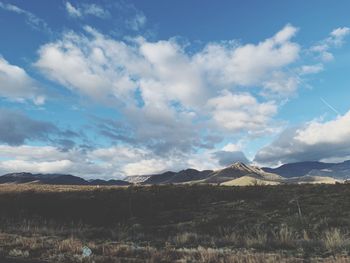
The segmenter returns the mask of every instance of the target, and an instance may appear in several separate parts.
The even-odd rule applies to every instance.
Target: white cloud
[[[91,39],[71,33],[67,33],[62,40],[42,46],[39,51],[40,59],[36,62],[36,66],[40,69],[50,78],[71,89],[95,99],[102,101],[109,97],[116,98],[125,96],[136,88],[135,84],[130,75],[127,74],[126,67],[132,67],[135,59],[131,48],[127,46],[123,43],[107,39],[90,28],[86,28],[90,33],[94,34],[94,39]]]
[[[147,21],[147,19],[145,15],[141,12],[137,12],[134,17],[128,20],[127,21],[126,23],[129,28],[135,31],[137,31],[144,27]]]
[[[276,72],[272,72],[270,77],[268,80],[264,81],[262,85],[263,85],[264,89],[261,93],[263,95],[267,97],[273,97],[275,96],[284,97],[288,94],[289,96],[294,94],[296,91],[300,83],[300,79],[299,76],[290,72],[287,73],[282,71],[274,71]]]
[[[36,146],[24,145],[16,146],[0,145],[0,157],[7,158],[15,159],[23,161],[28,161],[32,160],[39,161],[41,160],[52,161],[59,159],[65,159],[69,155],[74,158],[75,154],[71,155],[67,152],[63,152],[59,151],[56,147],[50,146]]]
[[[65,6],[67,11],[70,16],[75,17],[81,17],[82,15],[79,9],[75,8],[70,2],[66,2]]]
[[[205,151],[201,153],[171,156],[158,156],[146,149],[127,146],[113,146],[106,148],[99,148],[86,151],[81,151],[77,149],[71,149],[67,151],[62,151],[55,147],[49,146],[28,146],[30,145],[14,146],[0,145],[0,174],[15,172],[50,173],[61,173],[77,175],[87,179],[92,178],[122,178],[126,176],[160,173],[169,170],[178,171],[190,167],[198,169],[215,169],[223,166],[219,164],[219,160],[214,156],[212,151]]]
[[[326,122],[313,121],[309,123],[305,128],[297,131],[296,140],[307,145],[326,144],[344,144],[345,141],[350,147],[350,111],[343,116],[339,116],[334,120]]]
[[[347,27],[341,27],[333,30],[330,35],[331,35],[331,39],[329,41],[333,43],[333,44],[338,46],[343,44],[344,42],[344,38],[350,33],[350,29]]]
[[[330,61],[334,59],[334,55],[329,50],[335,47],[339,47],[343,45],[345,41],[345,37],[350,34],[350,29],[347,27],[340,27],[333,30],[326,39],[323,40],[318,43],[310,48],[310,51],[314,52],[318,54],[322,61],[326,62]]]
[[[202,148],[212,148],[226,136],[235,133],[247,132],[251,134],[267,131],[277,110],[276,102],[272,99],[274,94],[284,97],[295,93],[299,83],[296,77],[286,69],[298,59],[300,49],[299,45],[291,40],[298,30],[292,26],[288,25],[273,36],[257,44],[240,44],[236,41],[212,43],[192,54],[186,53],[186,48],[173,39],[152,42],[140,37],[126,41],[115,40],[89,27],[85,28],[85,34],[67,33],[59,40],[42,46],[39,51],[39,58],[35,65],[49,78],[71,90],[108,106],[117,108],[127,120],[123,125],[130,129],[127,135],[119,129],[120,125],[113,125],[103,132],[115,140],[126,140],[130,143],[146,146],[158,153],[170,152],[189,152]],[[257,88],[261,91],[259,98],[249,91]],[[211,141],[206,138],[216,138]]]
[[[25,70],[17,66],[11,64],[6,60],[0,56],[0,97],[18,101],[31,100],[36,104],[43,104],[45,100],[43,94],[42,96],[41,91],[37,86],[36,81],[31,78],[25,71]]]
[[[230,152],[240,151],[241,149],[241,145],[232,143],[229,143],[225,145],[222,149],[224,151],[232,151]]]
[[[211,99],[208,102],[208,106],[212,108],[213,120],[221,127],[223,127],[232,132],[237,132],[246,130],[251,131],[262,130],[268,125],[271,118],[277,111],[277,107],[274,102],[259,103],[254,96],[247,93],[243,93],[233,94],[225,90],[222,95]]]
[[[51,78],[58,81],[62,84],[76,89],[95,98],[99,98],[98,94],[110,97],[119,97],[122,90],[135,90],[137,86],[141,86],[143,98],[146,102],[155,95],[167,100],[179,100],[186,107],[193,107],[204,103],[209,97],[219,93],[221,89],[233,89],[239,86],[258,86],[262,83],[267,83],[282,74],[290,79],[289,73],[281,70],[298,59],[299,47],[296,43],[290,42],[296,31],[294,27],[288,25],[274,36],[256,45],[252,44],[241,45],[214,43],[210,44],[190,57],[185,51],[175,40],[149,42],[141,38],[133,42],[128,43],[111,39],[87,27],[86,30],[91,36],[83,36],[72,33],[65,34],[62,40],[42,46],[39,52],[40,58],[36,65]],[[290,85],[270,85],[266,84],[263,88],[274,93],[289,94],[297,88]]]
[[[275,72],[280,70],[294,62],[298,59],[300,49],[299,45],[290,41],[297,31],[297,29],[288,25],[274,36],[261,42],[256,45],[252,44],[239,45],[234,43],[228,45],[217,43],[210,44],[201,52],[195,55],[194,60],[196,64],[200,67],[209,78],[213,85],[221,84],[228,86],[258,86],[270,79]],[[279,90],[271,90],[270,91],[288,95],[290,91],[281,86]],[[267,85],[266,89],[270,89]]]
[[[30,162],[19,160],[10,160],[6,161],[1,161],[0,164],[0,169],[10,172],[16,172],[23,171],[35,173],[55,173],[58,171],[63,171],[72,166],[72,163],[68,160],[64,160],[48,162],[43,161],[37,162]]]
[[[110,15],[108,11],[102,8],[102,7],[95,4],[85,4],[87,5],[83,5],[83,12],[87,15],[92,15],[101,18],[105,18],[110,16],[108,15]]]
[[[55,147],[47,146],[31,146],[27,145],[17,146],[12,146],[0,145],[0,171],[3,175],[4,173],[17,172],[48,173],[66,173],[81,176],[87,178],[95,177],[104,178],[102,177],[112,178],[116,176],[122,176],[114,168],[106,163],[101,164],[90,159],[88,155],[82,151],[75,149],[71,149],[67,151],[62,151]]]
[[[6,3],[0,2],[0,8],[4,10],[18,14],[24,16],[28,25],[37,30],[39,30],[50,31],[50,30],[46,22],[34,14],[15,5]]]
[[[63,152],[54,147],[48,146],[28,146],[30,145],[14,146],[0,145],[0,170],[2,173],[17,172],[24,172],[22,171],[37,173],[70,173],[75,172],[80,174],[78,168],[80,165],[83,173],[91,168],[87,162],[83,165],[83,159],[79,156],[79,152],[72,150],[67,152]]]
[[[271,164],[300,161],[311,160],[320,160],[330,158],[346,159],[349,155],[350,147],[350,111],[345,114],[329,121],[323,121],[315,120],[308,123],[301,127],[286,130],[273,142],[259,151],[254,160],[260,163]]]
[[[323,71],[324,69],[324,68],[323,64],[317,63],[319,64],[309,65],[305,65],[301,66],[299,70],[301,72],[299,73],[303,75],[310,74],[315,74]]]
[[[73,6],[68,0],[65,4],[66,10],[71,17],[77,17],[79,18],[87,16],[94,16],[100,18],[106,18],[110,16],[110,13],[106,10],[100,6],[95,4],[82,4],[77,6]]]
[[[165,162],[164,160],[151,159],[149,160],[140,160],[139,162],[126,164],[122,171],[124,171],[126,175],[130,176],[134,175],[153,174],[162,172],[169,168],[169,162]]]

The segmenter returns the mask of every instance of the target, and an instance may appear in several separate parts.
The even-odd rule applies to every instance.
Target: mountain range
[[[63,185],[121,185],[130,185],[131,183],[121,180],[103,180],[99,179],[91,180],[86,180],[80,177],[75,176],[66,174],[35,174],[23,172],[21,173],[11,173],[0,176],[0,184],[8,183],[17,184],[29,183],[34,184],[40,184]]]
[[[199,171],[195,169],[186,169],[178,172],[168,171],[163,173],[150,175],[129,176],[123,180],[104,180],[100,179],[86,180],[80,177],[67,174],[35,174],[23,172],[24,173],[11,173],[0,176],[0,184],[40,184],[63,185],[98,185],[125,186],[133,184],[151,185],[158,184],[181,184],[188,183],[193,184],[197,183],[206,184],[217,184],[229,186],[234,186],[258,184],[270,185],[283,184],[322,183],[332,183],[341,182],[350,179],[350,161],[346,161],[341,163],[303,162],[285,164],[276,168],[260,167],[245,164],[241,162],[237,162],[225,168],[217,170],[207,170]]]

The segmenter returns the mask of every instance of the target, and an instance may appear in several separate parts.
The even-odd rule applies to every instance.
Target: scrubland
[[[269,262],[350,262],[350,185],[339,184],[335,185],[296,185],[231,187],[202,185],[179,185],[118,187],[17,185],[0,185],[0,261],[5,258],[14,262],[185,262],[244,262],[248,263]],[[86,245],[93,253],[88,256],[83,256],[83,249]]]

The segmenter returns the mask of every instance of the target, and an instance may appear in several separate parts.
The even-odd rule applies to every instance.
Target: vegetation
[[[350,262],[350,186],[343,184],[335,185],[295,185],[231,187],[203,185],[181,185],[112,187],[76,186],[0,185],[0,257],[18,260],[29,259],[39,262],[157,262],[243,262],[251,263],[264,262]],[[83,246],[89,247],[93,253],[89,256],[83,257]]]

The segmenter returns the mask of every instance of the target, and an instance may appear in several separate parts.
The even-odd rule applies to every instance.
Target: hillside
[[[284,181],[284,183],[289,184],[335,184],[342,181],[340,181],[332,177],[318,176],[311,176],[308,175],[300,177],[286,178]]]
[[[212,174],[213,171],[209,170],[200,171],[193,169],[187,169],[177,172],[173,172],[169,171],[161,174],[157,174],[149,176],[143,183],[144,184],[164,184],[177,183],[194,182],[205,179]]]
[[[345,161],[345,162],[334,164],[332,166],[322,169],[314,169],[310,171],[307,175],[314,176],[323,176],[330,177],[341,180],[345,180],[350,179],[350,161]]]
[[[265,185],[278,185],[282,183],[279,181],[271,181],[257,178],[250,176],[243,176],[229,181],[224,182],[219,185],[224,186],[246,186]]]
[[[266,180],[279,180],[283,179],[279,175],[265,172],[261,169],[257,167],[248,165],[245,164],[240,162],[237,162],[226,168],[215,171],[212,173],[210,175],[205,181],[205,182],[210,183],[221,183],[244,176],[248,176],[259,179]]]
[[[300,177],[305,175],[309,173],[310,171],[315,170],[319,170],[326,169],[333,166],[335,164],[331,163],[327,163],[312,161],[308,162],[305,162],[289,163],[281,165],[280,167],[274,168],[263,167],[262,170],[269,173],[274,173],[286,178],[296,177]]]

